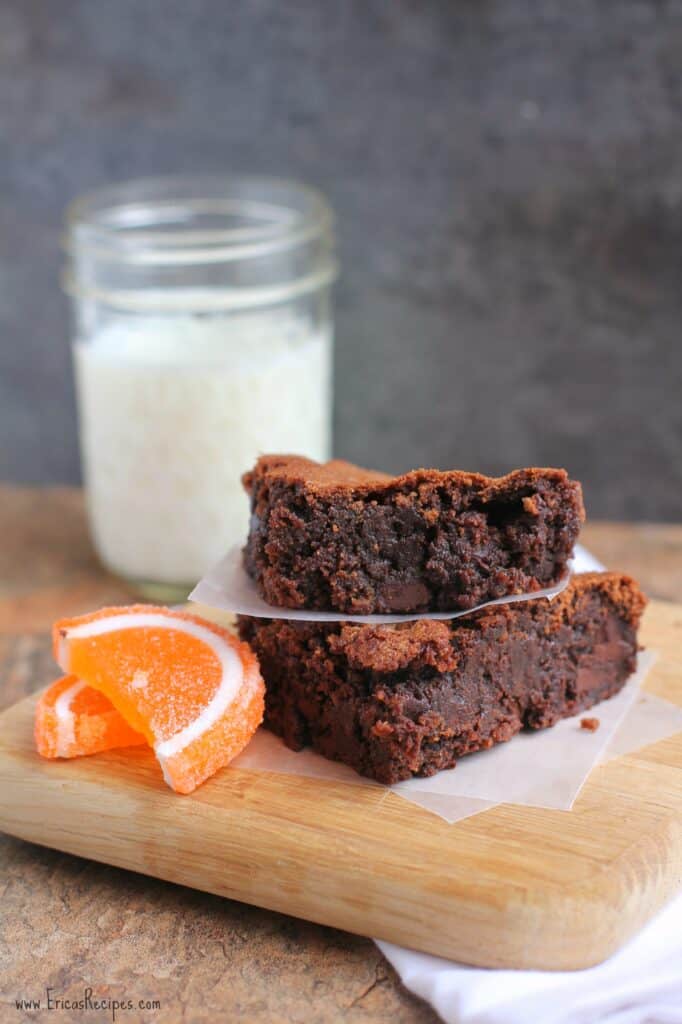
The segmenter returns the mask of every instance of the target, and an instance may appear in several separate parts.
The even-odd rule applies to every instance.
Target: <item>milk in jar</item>
[[[244,541],[248,528],[248,501],[239,479],[263,452],[292,452],[323,460],[331,456],[332,334],[329,294],[335,271],[330,214],[322,198],[301,185],[256,179],[162,179],[115,187],[82,200],[72,212],[69,288],[74,297],[76,328],[73,347],[83,471],[90,527],[102,563],[150,597],[183,598],[194,583],[236,543]]]
[[[234,544],[244,539],[248,525],[248,501],[239,479],[261,453],[272,451],[298,452],[322,461],[330,456],[331,337],[328,331],[314,331],[284,314],[259,314],[231,320],[191,318],[161,319],[141,325],[119,323],[104,329],[87,344],[75,342],[74,354],[81,423],[81,447],[89,513],[97,549],[106,565],[119,575],[134,580],[174,583],[195,581]]]

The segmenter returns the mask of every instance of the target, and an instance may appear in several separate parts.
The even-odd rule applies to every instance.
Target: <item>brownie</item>
[[[522,728],[543,729],[616,693],[635,667],[638,626],[645,600],[634,580],[616,573],[593,573],[576,576],[558,598],[487,607],[460,619],[445,621],[421,620],[395,625],[328,623],[239,617],[239,633],[256,651],[266,683],[265,724],[295,750],[310,746],[326,757],[348,764],[364,775],[389,784],[417,775],[428,776],[454,765],[459,757],[509,739]]]
[[[494,598],[538,590],[557,582],[564,573],[584,516],[581,488],[563,469],[520,469],[497,479],[469,472],[420,469],[396,478],[339,461],[322,464],[297,456],[264,455],[242,480],[251,500],[250,532],[244,551],[245,565],[267,603],[279,607],[337,611],[348,614],[399,613],[445,610],[466,610]]]

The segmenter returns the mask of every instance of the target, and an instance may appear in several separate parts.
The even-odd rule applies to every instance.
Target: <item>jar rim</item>
[[[323,195],[312,187],[293,180],[261,176],[233,176],[212,174],[142,178],[93,190],[75,199],[67,208],[65,247],[71,254],[77,246],[85,246],[92,252],[111,261],[141,264],[209,263],[254,258],[289,249],[315,238],[333,235],[334,215]]]

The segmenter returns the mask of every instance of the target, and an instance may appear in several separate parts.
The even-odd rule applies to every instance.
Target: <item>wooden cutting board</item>
[[[34,698],[26,699],[0,715],[0,829],[23,839],[174,882],[469,963],[492,967],[571,969],[599,963],[635,933],[682,884],[682,734],[595,769],[570,813],[505,805],[452,825],[381,789],[227,769],[186,798],[168,791],[151,752],[137,748],[68,762],[44,762],[34,751],[32,736]],[[647,610],[641,640],[661,654],[645,688],[682,706],[682,605],[653,602]]]

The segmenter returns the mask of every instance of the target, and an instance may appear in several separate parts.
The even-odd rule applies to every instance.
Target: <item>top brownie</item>
[[[362,614],[465,610],[496,598],[538,590],[556,583],[563,575],[584,517],[581,487],[562,469],[526,468],[496,479],[470,472],[419,469],[396,478],[337,460],[322,464],[294,455],[265,455],[242,480],[251,500],[250,532],[244,551],[245,565],[267,603],[280,607]]]

